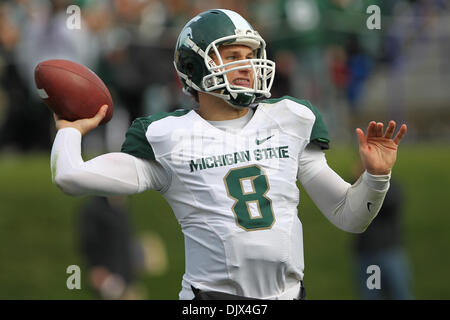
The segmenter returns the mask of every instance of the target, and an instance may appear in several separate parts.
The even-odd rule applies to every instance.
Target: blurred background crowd
[[[174,44],[183,25],[199,12],[212,8],[227,8],[239,12],[250,21],[268,43],[268,56],[277,63],[275,83],[272,91],[273,97],[288,95],[309,100],[323,113],[333,141],[343,141],[354,138],[353,129],[370,117],[382,120],[392,119],[407,122],[409,126],[408,139],[450,139],[449,110],[450,93],[446,85],[450,79],[448,2],[441,0],[254,0],[248,1],[226,0],[95,0],[18,0],[0,2],[0,149],[50,149],[52,137],[51,115],[43,106],[36,93],[33,78],[34,67],[41,61],[53,58],[64,58],[79,62],[89,67],[101,77],[112,92],[117,112],[114,120],[110,125],[115,131],[106,129],[106,149],[117,149],[123,138],[123,131],[134,118],[157,112],[192,106],[192,102],[183,95],[172,64]],[[368,29],[366,22],[371,14],[366,12],[368,5],[377,4],[381,10],[381,29]],[[81,7],[81,29],[69,29],[66,24],[71,13],[66,10],[71,3]],[[26,128],[36,128],[34,138],[29,140]],[[99,146],[100,138],[91,144]]]
[[[16,0],[0,2],[0,155],[45,153],[48,157],[55,132],[52,116],[37,94],[34,82],[34,68],[40,61],[59,58],[72,60],[87,66],[97,73],[111,91],[114,103],[114,117],[108,124],[89,134],[83,141],[83,150],[89,154],[120,150],[126,130],[133,119],[162,111],[195,107],[194,101],[183,94],[173,66],[173,53],[176,40],[184,24],[198,13],[211,8],[225,8],[239,12],[258,30],[268,44],[268,57],[277,63],[272,98],[287,95],[309,100],[320,110],[329,129],[332,143],[354,144],[354,128],[365,128],[369,120],[386,121],[391,119],[408,124],[407,144],[433,141],[440,145],[450,142],[450,62],[450,3],[444,0],[213,0]],[[79,245],[89,265],[102,264],[110,269],[91,269],[91,286],[98,289],[102,297],[117,297],[100,289],[108,286],[123,293],[121,282],[113,279],[102,285],[110,270],[121,275],[127,284],[135,278],[133,264],[143,264],[145,251],[161,252],[153,261],[153,272],[160,273],[167,263],[163,244],[152,236],[137,249],[132,249],[129,243],[134,242],[125,200],[94,198],[83,207],[78,207]],[[382,264],[386,274],[392,275],[392,279],[382,285],[388,291],[377,297],[361,288],[361,298],[412,298],[409,276],[408,260],[403,249],[402,186],[394,183],[395,187],[375,223],[364,236],[354,241],[357,280],[365,288],[366,264]],[[365,12],[370,5],[377,5],[381,10],[381,29],[369,29],[366,22],[373,13]],[[81,10],[81,29],[70,29],[66,24],[73,11],[67,12],[69,5],[77,5]],[[414,217],[417,228],[425,225],[418,213]],[[120,235],[124,242],[107,241],[110,247],[101,247],[107,238],[117,240]],[[3,193],[14,187],[4,184]],[[116,261],[129,259],[119,266]],[[410,177],[406,168],[403,177]],[[328,269],[318,270],[325,275]],[[17,216],[11,213],[11,222]]]

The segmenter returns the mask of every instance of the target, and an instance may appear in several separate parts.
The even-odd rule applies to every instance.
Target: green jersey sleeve
[[[315,122],[313,126],[310,138],[310,142],[319,146],[323,149],[329,149],[329,145],[330,141],[327,128],[324,122],[321,114],[318,109],[311,104],[308,100],[298,100],[299,103],[308,107],[314,114],[316,118]]]
[[[275,103],[283,100],[288,99],[304,106],[305,106],[311,110],[315,116],[315,121],[311,132],[310,139],[310,143],[316,144],[322,149],[329,149],[329,145],[330,139],[329,140],[328,130],[324,122],[321,114],[318,109],[311,104],[308,100],[298,99],[294,98],[290,96],[284,96],[280,98],[269,99],[261,101],[264,103]]]
[[[126,137],[121,149],[121,152],[127,153],[133,156],[140,158],[151,160],[155,160],[154,152],[149,142],[146,137],[146,132],[148,127],[152,121],[148,118],[139,118],[135,119],[126,133]]]

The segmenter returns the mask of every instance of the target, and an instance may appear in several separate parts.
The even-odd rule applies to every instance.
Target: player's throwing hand
[[[58,130],[63,128],[70,127],[74,128],[81,132],[82,135],[84,135],[90,131],[98,126],[106,115],[108,108],[107,104],[100,108],[98,112],[94,117],[90,118],[77,120],[72,122],[62,119],[60,119],[55,113],[54,116],[56,128]]]
[[[355,129],[358,137],[360,155],[364,167],[370,174],[379,175],[388,174],[391,170],[395,163],[396,159],[398,145],[404,136],[407,130],[407,126],[404,123],[400,128],[396,136],[392,138],[395,130],[396,124],[392,119],[383,135],[383,123],[379,122],[371,121],[368,126],[366,136],[360,128]]]

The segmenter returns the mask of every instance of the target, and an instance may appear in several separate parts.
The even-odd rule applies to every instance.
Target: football
[[[101,124],[107,123],[112,118],[113,112],[113,103],[111,95],[108,89],[100,78],[92,71],[86,67],[77,63],[67,60],[55,59],[41,62],[35,67],[35,82],[39,95],[53,112],[61,118],[70,121],[92,117],[97,113],[101,106],[107,104],[108,108],[107,113]]]

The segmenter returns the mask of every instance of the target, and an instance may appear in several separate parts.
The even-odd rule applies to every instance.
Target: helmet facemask
[[[198,85],[185,74],[179,71],[174,61],[175,68],[178,74],[187,86],[197,91],[204,92],[222,98],[231,106],[240,109],[254,103],[257,98],[270,97],[270,92],[273,82],[275,70],[275,63],[266,57],[265,42],[257,31],[248,29],[246,30],[235,30],[235,34],[217,39],[210,43],[204,51],[191,39],[187,36],[184,43],[194,52],[200,56],[207,71]],[[235,61],[224,64],[218,48],[227,45],[245,45],[251,48],[255,54],[254,58]],[[253,74],[253,88],[233,85],[228,80],[226,74],[241,69],[250,69]],[[218,65],[214,62],[210,53],[214,53],[219,63]]]
[[[236,30],[236,34],[218,39],[214,41],[207,47],[203,56],[205,64],[209,72],[202,80],[202,91],[219,97],[223,99],[232,106],[239,108],[246,107],[255,101],[255,99],[263,97],[270,98],[270,89],[273,83],[275,68],[275,63],[266,58],[265,43],[256,31],[252,30]],[[227,45],[244,45],[249,47],[253,50],[255,57],[250,59],[246,59],[224,63],[220,54],[218,47]],[[242,69],[249,69],[253,74],[253,88],[238,86],[229,82],[226,75],[231,72],[236,71]],[[218,65],[212,60],[211,56],[212,51],[218,59]]]

